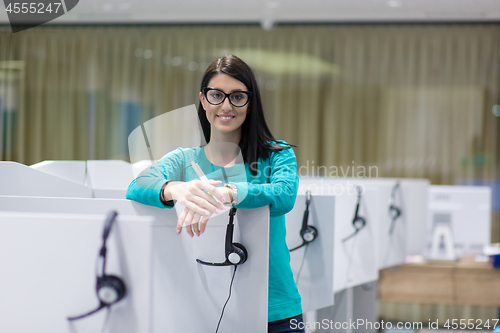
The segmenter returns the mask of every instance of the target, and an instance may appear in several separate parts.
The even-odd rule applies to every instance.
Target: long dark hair
[[[200,91],[207,87],[211,78],[218,74],[225,74],[234,78],[243,83],[252,94],[249,104],[246,118],[242,125],[241,138],[239,144],[245,162],[249,164],[250,170],[254,176],[257,172],[257,162],[259,158],[266,159],[271,151],[280,151],[289,148],[294,145],[279,145],[271,133],[265,119],[260,94],[255,77],[250,67],[241,59],[233,55],[227,55],[213,61],[208,67],[202,79]],[[198,109],[198,114],[201,126],[206,142],[209,143],[211,134],[211,128],[204,109],[200,101]]]

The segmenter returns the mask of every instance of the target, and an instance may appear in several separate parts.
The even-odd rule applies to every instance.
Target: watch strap
[[[236,185],[229,183],[227,183],[223,186],[230,188],[232,190],[233,194],[233,199],[231,203],[233,207],[237,205],[238,203],[238,189]]]

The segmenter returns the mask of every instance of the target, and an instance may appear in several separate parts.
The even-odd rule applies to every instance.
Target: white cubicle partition
[[[101,332],[106,310],[102,310],[95,315],[71,323],[65,317],[84,314],[98,307],[99,303],[96,296],[96,258],[102,243],[102,235],[105,215],[86,215],[0,212],[0,314],[0,331],[22,333],[66,333]],[[153,219],[149,217],[127,216],[119,216],[110,234],[107,244],[108,251],[106,273],[116,275],[122,278],[127,288],[127,295],[123,300],[112,306],[106,332],[134,333],[139,332],[151,332],[150,312],[152,311],[149,294],[151,286],[150,272],[151,268],[151,224]]]
[[[378,261],[377,265],[379,269],[382,269],[395,266],[400,265],[405,263],[407,251],[406,247],[407,239],[407,208],[406,203],[402,198],[402,189],[395,191],[394,205],[402,214],[393,220],[394,215],[389,212],[389,203],[395,184],[383,184],[367,183],[363,185],[379,193],[376,199],[371,203],[379,207],[379,224],[377,242]]]
[[[427,224],[428,187],[431,185],[428,179],[390,178],[367,178],[361,180],[363,184],[384,185],[392,186],[399,181],[401,186],[396,199],[396,204],[402,208],[402,213],[400,222],[406,226],[406,237],[405,241],[406,251],[406,255],[426,254]],[[389,207],[389,198],[384,200]],[[351,181],[357,178],[350,178]]]
[[[377,229],[378,206],[370,204],[377,196],[377,192],[366,188],[361,199],[359,211],[359,216],[365,218],[367,224],[354,236],[347,240],[345,239],[355,232],[352,222],[354,217],[358,199],[358,196],[354,194],[354,187],[346,194],[336,196],[335,214],[334,218],[335,224],[334,251],[334,292],[336,293],[344,289],[367,283],[378,279],[377,255],[376,246]]]
[[[378,270],[403,264],[405,262],[407,251],[406,247],[407,239],[407,207],[402,195],[402,188],[394,192],[394,206],[398,208],[402,215],[393,220],[393,216],[389,210],[389,204],[396,182],[391,184],[376,182],[357,182],[366,188],[378,193],[377,195],[372,197],[369,204],[377,208],[379,214],[377,223],[378,229],[376,241],[377,257],[377,264]]]
[[[126,191],[130,182],[134,179],[134,175],[132,167],[130,163],[120,160],[89,160],[87,163],[87,184],[93,188],[94,196],[96,198],[104,198],[125,199]]]
[[[396,179],[373,180],[351,179],[301,178],[299,193],[304,193],[308,190],[326,195],[335,195],[335,259],[334,263],[335,295],[335,304],[307,314],[308,321],[313,322],[328,323],[317,331],[326,332],[351,331],[348,327],[334,328],[335,323],[342,324],[361,319],[365,321],[375,322],[377,315],[377,285],[376,280],[378,276],[377,272],[379,268],[386,267],[403,263],[406,255],[405,244],[411,242],[413,250],[421,248],[418,242],[412,242],[411,232],[422,235],[422,223],[426,210],[426,196],[428,180],[400,180],[400,190],[395,193],[395,205],[399,207],[403,213],[394,226],[393,235],[389,235],[389,230],[392,220],[389,214],[389,202]],[[356,201],[353,187],[360,184],[364,190],[359,215],[365,218],[368,226],[372,227],[372,242],[376,244],[371,249],[365,248],[362,255],[358,253],[358,259],[365,260],[357,263],[352,259],[348,265],[348,259],[357,257],[355,252],[351,257],[347,252],[348,246],[343,244],[341,233],[348,234],[349,229],[340,230],[339,225],[349,225],[353,218]],[[357,279],[351,274],[352,267],[358,268],[358,277],[363,275],[362,269],[366,269],[365,279],[358,278],[357,281],[346,281],[346,275],[351,275],[350,279]],[[374,329],[362,328],[358,332],[374,332]],[[363,233],[362,229],[358,235],[348,242],[352,242]],[[370,259],[378,264],[370,266]],[[355,242],[366,243],[361,238]],[[372,254],[371,258],[365,254]],[[337,283],[342,279],[344,283]],[[376,248],[377,255],[373,254]]]
[[[352,223],[355,213],[358,200],[358,196],[355,190],[356,183],[342,183],[336,188],[339,189],[335,197],[334,222],[334,238],[332,239],[334,246],[334,292],[336,293],[344,289],[379,279],[378,274],[377,260],[378,256],[377,249],[378,226],[380,213],[380,207],[376,204],[378,200],[378,192],[369,188],[364,189],[362,195],[360,204],[359,215],[366,220],[366,225],[353,237],[347,240],[343,240],[352,234],[356,231]],[[301,178],[300,183],[299,194],[304,194],[309,190],[313,196],[319,196],[323,192],[316,186],[308,186],[314,183],[309,183]]]
[[[453,186],[433,185],[429,187],[428,208],[428,223],[427,225],[428,235],[427,239],[429,251],[436,224],[448,224],[452,235],[455,255],[459,257],[466,255],[475,255],[482,254],[483,246],[490,244],[491,230],[490,226],[491,222],[491,188],[487,186]]]
[[[31,165],[30,167],[37,170],[71,181],[81,185],[85,185],[86,177],[86,161],[44,161],[39,163]]]
[[[308,225],[314,226],[318,231],[318,236],[314,241],[290,253],[291,261],[290,259],[291,266],[302,300],[302,308],[304,312],[315,310],[328,306],[333,305],[334,257],[334,228],[335,198],[332,196],[312,196],[309,208],[309,216]],[[287,245],[290,249],[295,247],[301,245],[303,241],[300,234],[305,208],[305,195],[298,195],[293,210],[286,214]]]
[[[208,221],[206,232],[201,236],[191,239],[184,230],[179,237],[175,235],[175,225],[156,228],[154,233],[155,247],[155,266],[164,268],[155,270],[153,297],[154,321],[154,332],[215,332],[223,306],[227,299],[231,280],[234,270],[233,266],[213,267],[198,264],[195,259],[211,262],[221,262],[225,260],[224,247],[228,217],[219,215]],[[268,276],[269,254],[268,239],[269,213],[268,206],[251,210],[239,209],[236,214],[234,236],[234,241],[243,244],[248,251],[249,260],[237,268],[230,298],[224,313],[218,333],[262,333],[267,332]]]
[[[224,261],[224,242],[228,216],[219,215],[209,220],[206,231],[201,237],[190,238],[184,229],[179,237],[175,232],[177,216],[174,209],[163,209],[147,206],[128,200],[18,197],[0,196],[0,211],[58,212],[80,214],[102,214],[114,209],[120,214],[133,215],[149,215],[154,217],[152,258],[153,262],[152,287],[151,291],[153,308],[152,315],[152,332],[199,332],[207,330],[214,331],[224,303],[228,297],[231,267],[207,267],[197,264],[196,258],[215,262]],[[268,246],[269,232],[269,211],[267,207],[249,210],[238,209],[235,224],[234,241],[242,243],[249,252],[249,260],[239,267],[235,276],[231,298],[226,308],[219,332],[241,332],[245,333],[266,332],[267,326]],[[197,320],[192,320],[195,313]]]
[[[378,281],[374,281],[366,284],[354,287],[352,291],[352,315],[353,321],[361,322],[357,320],[363,320],[364,324],[359,326],[355,333],[374,333],[380,331],[374,327],[370,327],[369,323],[375,323],[378,319]]]
[[[308,323],[320,323],[315,330],[306,330],[306,333],[313,332],[333,333],[338,332],[374,333],[378,330],[366,322],[373,324],[378,320],[377,299],[377,281],[373,281],[365,284],[343,290],[335,294],[335,305],[326,307],[314,312],[307,313],[305,317]],[[355,329],[349,324],[354,322],[358,324]]]
[[[317,177],[300,177],[300,192],[304,192],[310,187],[323,194],[334,195],[343,189],[345,183],[354,184],[362,184],[363,186],[393,188],[396,183],[400,182],[400,188],[396,193],[396,205],[402,209],[402,216],[396,221],[395,228],[396,233],[402,232],[396,229],[404,226],[406,237],[404,241],[405,252],[404,256],[411,254],[422,254],[426,253],[427,247],[426,239],[427,231],[427,201],[429,181],[425,179],[417,179],[375,178],[339,178]],[[381,212],[383,218],[381,228],[385,228],[389,231],[389,203],[391,191],[384,190],[385,194],[380,198]],[[382,267],[388,267],[388,264],[394,263],[401,259],[389,260],[385,260],[385,264],[382,256],[381,262],[383,263]]]
[[[321,323],[320,327],[314,329],[306,330],[306,333],[319,332],[347,332],[347,329],[344,323],[349,323],[352,318],[352,287],[339,292],[334,295],[334,305],[317,310],[317,311],[306,313],[303,319],[309,323]],[[338,327],[334,327],[336,323]],[[345,328],[341,328],[343,324]]]
[[[393,221],[389,212],[389,202],[394,184],[370,182],[363,182],[363,180],[326,179],[319,183],[315,182],[319,178],[309,178],[305,179],[301,179],[301,186],[302,190],[306,190],[317,191],[324,194],[329,190],[333,194],[337,193],[342,195],[342,192],[347,192],[348,188],[359,184],[364,191],[369,190],[368,195],[365,199],[365,203],[375,215],[373,215],[372,224],[377,235],[374,239],[377,254],[376,259],[376,266],[380,269],[399,265],[405,262],[406,252],[406,221],[404,212],[406,211],[405,203],[401,197],[401,191],[395,191],[395,204],[403,214],[394,221],[394,227],[392,232],[390,232],[391,226]]]
[[[0,195],[19,196],[61,197],[92,198],[93,196],[91,188],[32,168],[22,164],[14,162],[6,162],[2,161],[0,164]]]

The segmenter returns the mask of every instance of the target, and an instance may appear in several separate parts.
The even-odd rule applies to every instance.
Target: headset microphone
[[[102,262],[101,272],[97,275],[96,289],[96,293],[100,303],[97,309],[91,311],[83,315],[72,317],[66,318],[71,321],[83,318],[93,314],[104,308],[106,308],[118,302],[126,296],[126,286],[122,279],[113,275],[106,275],[105,271],[106,263],[106,242],[114,222],[118,214],[116,211],[112,211],[107,217],[105,223],[102,239],[104,239],[99,253],[100,265]]]
[[[307,190],[306,195],[306,209],[304,212],[301,230],[300,231],[300,235],[303,241],[304,242],[300,245],[294,248],[289,250],[290,252],[298,249],[310,243],[315,240],[318,234],[318,233],[317,229],[313,226],[312,225],[308,225],[309,213],[309,207],[311,200],[311,192]]]
[[[196,259],[197,262],[204,265],[213,266],[225,266],[234,265],[236,266],[242,264],[246,261],[248,257],[248,253],[246,249],[242,244],[238,243],[233,243],[234,216],[236,212],[237,208],[231,208],[229,212],[229,222],[227,226],[226,232],[225,249],[225,255],[226,259],[223,263],[218,263],[206,262],[199,259]]]
[[[389,210],[389,214],[392,219],[391,224],[389,231],[389,234],[392,235],[395,226],[396,220],[400,217],[402,213],[400,208],[395,205],[396,199],[396,191],[399,189],[400,185],[399,180],[394,186],[392,190],[390,201]]]
[[[355,228],[355,232],[342,240],[344,242],[353,237],[363,228],[364,228],[366,224],[366,220],[362,217],[358,215],[361,199],[361,190],[359,186],[356,186],[356,191],[358,195],[358,199],[354,217],[352,221],[353,227]]]

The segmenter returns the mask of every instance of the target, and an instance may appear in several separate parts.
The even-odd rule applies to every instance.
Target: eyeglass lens
[[[207,90],[206,96],[209,103],[216,105],[221,104],[227,96],[231,104],[237,107],[243,106],[247,103],[248,99],[248,95],[243,92],[233,92],[227,95],[223,92],[215,89]]]

